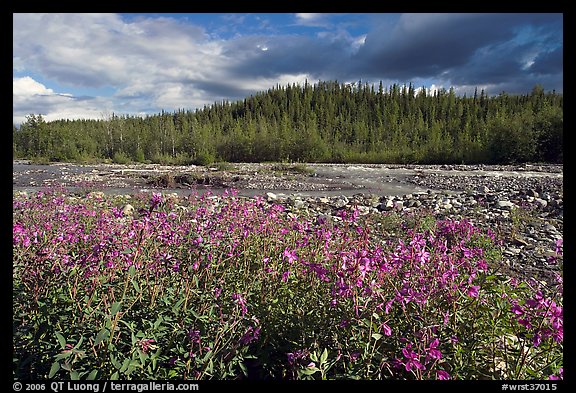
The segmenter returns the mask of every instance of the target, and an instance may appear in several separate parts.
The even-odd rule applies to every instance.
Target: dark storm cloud
[[[371,80],[396,80],[402,84],[418,79],[436,80],[445,85],[500,85],[514,81],[526,81],[525,91],[529,91],[536,82],[531,80],[536,73],[562,73],[562,14],[534,14],[510,13],[505,14],[404,14],[394,24],[387,15],[382,15],[382,22],[367,33],[363,44],[358,42],[359,37],[343,34],[336,29],[312,36],[296,35],[272,36],[244,36],[226,42],[224,53],[226,57],[234,60],[227,69],[231,76],[272,78],[284,74],[307,74],[313,79],[356,80],[360,78]],[[549,87],[561,90],[561,84]],[[563,80],[559,77],[548,80]]]
[[[539,74],[555,74],[563,72],[563,48],[557,48],[549,52],[545,52],[541,53],[534,59],[534,63],[530,66],[529,71]]]
[[[519,27],[529,24],[558,23],[558,15],[542,14],[404,14],[394,27],[384,26],[368,33],[365,43],[354,58],[353,67],[355,71],[378,77],[385,75],[391,78],[403,79],[439,77],[442,72],[460,67],[468,67],[478,51],[484,48],[490,48],[512,40],[517,36]],[[517,72],[515,60],[509,59],[510,72]],[[494,53],[497,58],[500,53]]]
[[[197,25],[185,19],[144,15],[129,19],[115,14],[13,14],[13,68],[22,76],[38,75],[44,86],[31,78],[14,78],[14,118],[21,118],[30,109],[37,108],[40,113],[51,111],[52,116],[99,116],[102,107],[120,108],[127,112],[183,108],[198,108],[216,101],[240,99],[275,86],[296,82],[326,80],[398,83],[412,83],[427,87],[455,87],[457,92],[473,91],[475,86],[486,88],[487,93],[527,93],[537,84],[562,92],[563,80],[563,14],[455,14],[300,14],[293,16],[223,15],[224,25]],[[74,100],[60,95],[70,87],[109,88],[113,93],[90,100],[77,96],[85,94],[79,88]],[[229,29],[229,34],[220,35],[217,29]]]
[[[205,81],[198,80],[191,82],[193,87],[208,93],[212,96],[217,100],[227,97],[242,98],[254,93],[253,89],[243,88],[233,85],[235,84],[230,83],[215,81]]]
[[[392,78],[406,79],[417,77],[427,77],[436,75],[448,68],[464,64],[477,49],[495,40],[499,40],[510,37],[510,32],[496,29],[486,29],[486,24],[481,15],[403,15],[397,25],[390,31],[387,27],[375,30],[367,35],[365,44],[360,50],[354,60],[357,69],[375,76],[385,74]]]
[[[225,54],[231,58],[242,57],[241,61],[236,62],[228,69],[232,74],[244,77],[273,77],[284,74],[290,74],[307,73],[313,75],[331,74],[336,76],[345,74],[341,68],[348,63],[350,48],[350,41],[343,37],[329,37],[332,39],[294,35],[288,36],[262,37],[244,37],[227,43]]]

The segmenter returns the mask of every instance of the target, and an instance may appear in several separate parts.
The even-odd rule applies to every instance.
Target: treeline
[[[546,91],[538,84],[529,94],[488,96],[482,90],[471,96],[457,96],[453,89],[442,89],[431,94],[410,85],[385,87],[365,84],[345,84],[330,81],[313,84],[278,86],[240,101],[216,103],[194,111],[181,110],[142,117],[113,114],[102,120],[62,120],[47,122],[39,115],[30,115],[20,127],[13,126],[13,158],[43,159],[53,161],[80,161],[111,160],[115,162],[155,162],[173,164],[208,164],[214,161],[245,162],[274,161],[408,163],[490,163],[561,162],[563,158],[563,95]]]

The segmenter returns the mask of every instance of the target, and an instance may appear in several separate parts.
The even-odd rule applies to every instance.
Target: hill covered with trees
[[[113,114],[102,120],[61,120],[45,122],[41,115],[31,114],[20,127],[13,126],[13,158],[59,161],[81,161],[110,160],[121,163],[133,161],[181,164],[206,164],[216,161],[245,162],[276,161],[393,163],[490,163],[561,162],[563,158],[563,94],[545,92],[542,86],[535,86],[530,94],[510,96],[504,92],[496,96],[488,97],[483,90],[471,96],[456,96],[454,89],[434,91],[433,95],[409,85],[384,87],[365,84],[342,84],[335,80],[312,84],[278,86],[236,102],[219,102],[201,109],[164,112],[144,117]]]

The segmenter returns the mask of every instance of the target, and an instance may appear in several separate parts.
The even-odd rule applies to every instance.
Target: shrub
[[[28,196],[16,194],[13,200],[13,377],[20,379],[239,379],[246,378],[307,379],[540,379],[561,377],[563,364],[563,308],[561,276],[556,287],[546,287],[533,280],[519,281],[499,274],[500,247],[493,234],[479,230],[467,221],[431,220],[431,216],[395,218],[401,222],[392,237],[384,225],[375,225],[378,216],[360,216],[356,210],[340,210],[340,219],[329,225],[321,220],[285,214],[283,206],[267,204],[263,198],[243,199],[230,192],[221,197],[192,195],[186,199],[136,193],[130,200],[137,214],[124,216],[120,199],[103,195],[79,200],[56,190]],[[563,247],[559,241],[556,259],[561,263]]]

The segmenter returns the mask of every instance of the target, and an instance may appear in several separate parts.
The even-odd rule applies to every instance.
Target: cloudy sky
[[[529,92],[535,84],[542,84],[547,91],[563,92],[563,15],[551,13],[429,14],[336,14],[290,13],[256,14],[57,14],[13,13],[13,120],[18,125],[29,113],[42,114],[46,120],[88,118],[104,118],[113,113],[142,115],[181,109],[194,109],[223,100],[233,101],[280,84],[337,80],[341,82],[361,81],[376,84],[381,80],[387,86],[396,83],[431,89],[454,87],[458,94],[471,93],[476,86],[489,94]]]

